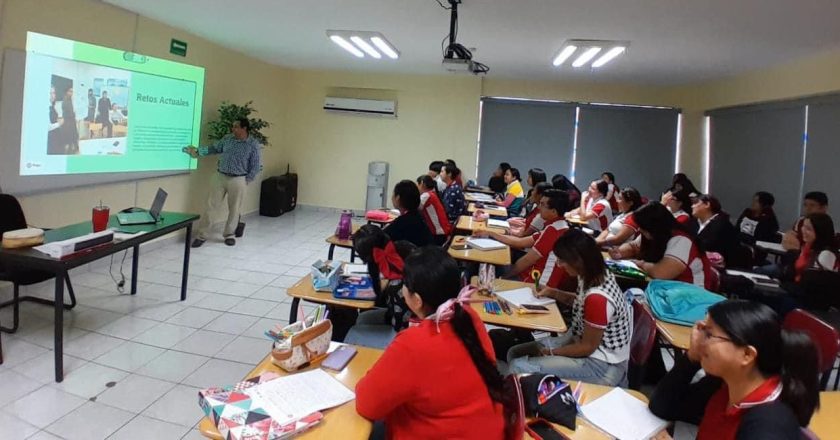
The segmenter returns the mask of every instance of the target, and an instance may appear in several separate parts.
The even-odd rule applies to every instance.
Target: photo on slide
[[[128,133],[130,84],[130,72],[123,70],[76,61],[54,59],[50,88],[49,130],[46,149],[48,155],[126,155],[126,138]]]

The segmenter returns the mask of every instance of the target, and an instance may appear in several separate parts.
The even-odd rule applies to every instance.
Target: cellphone
[[[356,348],[348,345],[342,345],[337,348],[327,356],[321,364],[322,367],[335,371],[342,371],[353,358],[357,352]]]
[[[536,440],[569,440],[569,437],[558,431],[547,421],[544,419],[539,418],[526,423],[525,430]]]
[[[547,307],[539,305],[523,304],[520,307],[520,311],[523,313],[548,313],[551,311]]]

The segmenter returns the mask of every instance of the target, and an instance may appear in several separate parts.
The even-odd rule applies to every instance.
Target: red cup
[[[97,206],[92,209],[92,214],[93,232],[98,232],[102,231],[106,229],[108,225],[110,212],[109,207],[105,206]]]

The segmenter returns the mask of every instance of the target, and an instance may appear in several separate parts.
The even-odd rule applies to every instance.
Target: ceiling
[[[541,80],[585,80],[660,85],[672,85],[711,80],[752,70],[774,66],[840,47],[840,0],[463,0],[460,11],[458,42],[475,50],[474,59],[490,66],[489,77]],[[449,13],[434,0],[238,0],[107,0],[103,1],[193,33],[216,43],[277,65],[298,68],[400,73],[441,74],[441,41],[448,33]],[[552,68],[551,60],[564,41],[569,38],[631,40],[629,51],[597,71]],[[340,49],[325,36],[326,29],[381,31],[402,53],[398,61],[358,59]]]

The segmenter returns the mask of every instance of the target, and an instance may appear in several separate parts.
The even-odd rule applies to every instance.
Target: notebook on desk
[[[131,225],[152,224],[157,223],[163,206],[167,197],[167,193],[161,188],[159,188],[149,211],[121,212],[117,214],[117,218],[120,225]]]

